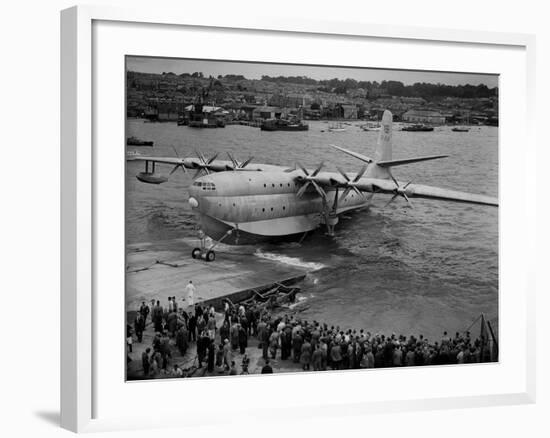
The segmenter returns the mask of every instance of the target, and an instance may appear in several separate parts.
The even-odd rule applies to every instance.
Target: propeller
[[[344,172],[341,168],[337,167],[338,172],[343,176],[346,182],[342,185],[346,188],[342,194],[339,200],[344,200],[351,190],[352,190],[360,196],[363,196],[361,191],[355,186],[363,176],[367,170],[368,164],[367,164],[362,167],[353,180]]]
[[[251,156],[246,160],[244,162],[240,163],[234,158],[230,152],[226,152],[229,157],[233,165],[233,167],[227,166],[229,171],[230,170],[242,169],[244,168],[252,161],[254,157],[252,156]]]
[[[324,165],[322,161],[319,166],[310,174],[300,163],[297,163],[297,167],[303,172],[304,176],[300,175],[297,177],[299,181],[305,181],[305,184],[298,190],[297,195],[300,199],[306,191],[311,184],[320,196],[326,203],[327,195],[323,189],[315,180],[315,179]]]
[[[204,171],[206,174],[210,174],[210,171],[216,171],[225,170],[225,165],[223,169],[218,165],[214,164],[214,160],[215,161],[220,153],[216,153],[208,159],[199,151],[195,150],[196,155],[199,159],[199,163],[192,161],[193,166],[198,170],[192,178],[195,179]]]
[[[179,164],[176,164],[172,170],[170,171],[169,176],[170,176],[179,168],[181,168],[184,173],[187,174],[187,170],[185,167],[183,162]],[[179,155],[175,147],[172,144],[172,149],[173,149],[175,154],[178,159],[179,157]]]
[[[413,182],[409,181],[408,183],[401,187],[395,178],[390,174],[391,179],[395,183],[396,187],[394,190],[394,193],[392,197],[385,205],[385,207],[386,207],[394,201],[398,196],[402,196],[407,202],[409,206],[409,207],[414,208],[407,194],[406,188]]]

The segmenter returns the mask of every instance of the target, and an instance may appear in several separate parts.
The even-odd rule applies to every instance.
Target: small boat
[[[380,131],[381,129],[380,123],[368,122],[366,124],[360,125],[360,128],[364,131]]]
[[[264,121],[263,121],[260,127],[261,131],[306,131],[309,129],[309,125],[306,124],[301,121],[297,120],[277,119],[269,119]]]
[[[434,127],[428,126],[424,124],[413,124],[404,127],[401,129],[402,131],[413,132],[427,132],[434,131]]]
[[[337,123],[334,125],[329,125],[328,130],[330,132],[345,132],[346,130],[346,128],[341,124],[343,123]]]
[[[137,138],[133,136],[128,138],[127,139],[127,145],[130,146],[153,146],[153,141],[143,140]]]
[[[141,156],[141,155],[142,154],[135,150],[130,150],[132,151],[127,151],[126,156],[128,157],[126,158],[131,158]]]
[[[453,127],[452,130],[454,132],[469,132],[469,128],[465,127]]]

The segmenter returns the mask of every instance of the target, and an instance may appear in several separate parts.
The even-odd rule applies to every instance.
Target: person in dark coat
[[[202,363],[205,359],[207,353],[207,349],[210,341],[210,339],[208,335],[205,330],[203,330],[200,335],[197,342],[197,355],[199,368],[202,367]]]
[[[207,351],[208,358],[207,361],[207,369],[210,374],[214,371],[215,355],[215,345],[213,340],[210,340]]]
[[[269,359],[266,359],[265,362],[265,364],[261,370],[261,374],[269,374],[273,373],[273,370],[269,362]]]
[[[188,318],[188,338],[189,342],[195,342],[196,340],[196,335],[197,319],[195,314],[191,313]]]
[[[264,341],[268,340],[268,336],[266,339],[265,333],[267,332],[267,325],[266,323],[263,319],[258,323],[257,328],[257,336],[259,340],[259,344],[258,346],[259,348],[263,348]]]
[[[150,359],[149,354],[151,350],[152,349],[148,348],[142,353],[142,365],[144,378],[149,376],[150,366]]]
[[[150,311],[150,309],[148,305],[143,301],[139,310],[139,313],[143,316],[144,324],[146,323],[148,315],[149,315]]]
[[[385,364],[385,360],[383,347],[380,343],[377,348],[377,350],[374,356],[375,364],[375,368],[383,368]]]
[[[239,347],[239,324],[234,322],[230,329],[230,339],[231,347],[234,351],[235,350]]]
[[[134,324],[134,331],[136,335],[138,342],[142,343],[143,333],[145,329],[145,320],[143,314],[140,312],[138,312],[135,319]]]
[[[343,338],[340,344],[340,345],[342,361],[341,364],[342,369],[349,369],[350,361],[350,359],[348,353],[348,344]]]
[[[230,335],[230,325],[228,320],[226,319],[225,318],[219,330],[220,338],[222,341],[226,339],[229,339]]]
[[[391,367],[393,364],[393,358],[394,344],[388,339],[384,347],[384,366],[387,367]]]
[[[188,334],[185,325],[183,325],[177,330],[176,335],[176,345],[180,353],[180,355],[184,356],[187,350],[188,346]]]
[[[292,345],[292,330],[290,326],[286,325],[281,334],[281,359],[284,360],[288,359],[291,355]]]
[[[250,336],[254,335],[254,328],[253,328],[255,323],[254,318],[254,314],[251,308],[247,307],[245,311],[245,317],[247,321],[247,331]]]
[[[311,354],[311,345],[310,343],[307,339],[303,344],[301,349],[300,362],[302,365],[303,370],[306,371],[310,370]]]
[[[246,350],[247,346],[248,339],[247,330],[242,325],[239,327],[238,336],[238,340],[240,352],[240,354],[244,354]]]
[[[155,332],[162,332],[163,330],[162,324],[163,320],[163,313],[164,313],[162,308],[160,305],[160,301],[156,301],[156,305],[153,309],[152,314],[152,318],[154,326]]]
[[[341,347],[338,343],[333,343],[330,351],[331,365],[333,370],[337,370],[341,369],[342,361],[341,351]]]
[[[313,370],[316,371],[321,371],[322,369],[322,357],[323,355],[319,344],[317,344],[314,351],[312,355],[312,360]]]
[[[169,333],[170,336],[174,336],[177,330],[178,318],[178,316],[176,312],[173,311],[168,314],[166,318],[167,324],[167,329]]]
[[[303,340],[302,336],[298,333],[296,333],[292,341],[292,345],[294,358],[294,363],[299,363],[300,359],[302,346],[303,344]]]

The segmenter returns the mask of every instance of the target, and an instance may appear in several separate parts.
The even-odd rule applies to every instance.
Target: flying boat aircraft
[[[252,244],[266,241],[299,239],[309,232],[325,224],[328,236],[334,235],[339,216],[343,213],[367,207],[375,194],[391,195],[388,204],[400,196],[412,207],[411,198],[422,198],[494,206],[498,206],[498,200],[493,197],[398,181],[392,174],[392,167],[448,157],[444,155],[435,155],[402,159],[392,159],[392,113],[385,110],[376,149],[373,158],[335,145],[330,146],[364,163],[358,173],[348,173],[337,166],[337,172],[323,171],[324,163],[313,169],[307,169],[299,164],[291,167],[252,163],[252,158],[240,163],[229,153],[229,161],[217,159],[217,154],[207,160],[199,151],[196,158],[137,156],[126,157],[130,161],[145,161],[145,171],[135,176],[144,183],[161,184],[180,167],[184,172],[195,170],[194,181],[189,190],[189,204],[200,217],[202,247],[193,249],[192,256],[212,262],[215,258],[214,248],[220,241],[229,244]],[[166,164],[174,166],[167,177],[155,173],[156,164]],[[204,236],[208,236],[216,242],[206,247]]]

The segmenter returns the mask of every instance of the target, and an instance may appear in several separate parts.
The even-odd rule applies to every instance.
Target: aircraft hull
[[[302,238],[303,234],[314,230],[325,223],[324,217],[321,211],[309,214],[296,216],[281,217],[265,220],[249,222],[243,222],[236,224],[219,219],[207,214],[201,213],[200,218],[201,228],[205,234],[215,240],[219,240],[223,238],[229,230],[238,230],[223,239],[223,243],[233,245],[245,245],[269,242],[296,241]],[[367,207],[372,197],[371,195],[365,202],[341,208],[338,209],[338,214]]]
[[[283,234],[272,234],[269,230],[270,224],[277,220],[261,221],[266,223],[261,225],[261,228],[257,227],[253,228],[247,227],[247,223],[238,225],[238,231],[233,231],[232,235],[226,236],[221,243],[232,245],[252,245],[260,243],[296,241],[300,239],[305,232],[315,230],[319,225],[319,220],[315,220],[311,219],[308,226],[297,231],[297,228],[290,228]],[[234,230],[235,226],[205,214],[201,214],[200,217],[201,228],[207,236],[217,241],[223,238],[229,230]]]

